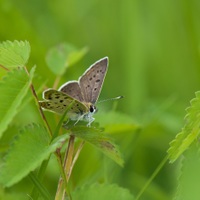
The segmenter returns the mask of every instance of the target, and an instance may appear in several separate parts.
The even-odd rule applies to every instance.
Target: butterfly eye
[[[90,108],[90,112],[92,113],[96,112],[96,107],[93,105],[91,105]]]

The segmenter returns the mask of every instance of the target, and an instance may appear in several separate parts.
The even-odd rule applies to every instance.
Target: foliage
[[[16,69],[8,73],[7,77],[3,78],[0,84],[0,92],[1,90],[0,100],[1,104],[0,105],[0,120],[1,118],[0,125],[0,138],[6,129],[8,125],[16,114],[20,106],[23,99],[28,91],[29,88],[33,77],[34,69],[36,68],[32,68],[31,72],[29,77],[26,72],[22,69]]]
[[[124,162],[121,156],[118,147],[110,140],[112,139],[108,137],[108,134],[103,133],[101,129],[94,128],[90,128],[78,126],[79,127],[75,127],[71,128],[71,133],[77,137],[82,139],[88,142],[96,147],[100,150],[106,155],[112,159],[122,167]]]
[[[183,160],[182,159],[181,168],[179,174],[178,186],[177,191],[175,198],[175,200],[181,200],[198,199],[200,194],[199,187],[199,180],[200,176],[199,169],[200,162],[199,151],[199,145],[192,145],[192,147],[188,149]]]
[[[21,41],[20,42],[18,41],[10,42],[12,41],[5,41],[7,42],[2,42],[0,45],[0,60],[1,66],[5,66],[9,69],[15,68],[18,67],[23,67],[28,61],[30,54],[30,45],[26,40],[25,42]]]
[[[63,134],[59,136],[58,133],[67,111],[73,106],[74,101],[69,105],[57,126],[54,133],[52,131],[39,105],[38,98],[35,92],[34,86],[32,82],[35,67],[31,68],[30,76],[25,66],[22,68],[14,67],[16,68],[9,72],[10,64],[5,62],[1,59],[3,69],[7,69],[8,72],[2,80],[0,87],[0,90],[3,95],[1,97],[2,104],[1,117],[1,133],[5,132],[5,130],[19,110],[20,105],[28,90],[30,88],[34,99],[38,107],[44,123],[45,127],[39,124],[34,123],[24,127],[15,137],[9,148],[4,156],[0,169],[0,183],[5,187],[10,187],[22,180],[22,179],[28,175],[35,186],[31,194],[34,199],[38,199],[39,195],[45,199],[53,199],[46,188],[41,182],[43,178],[50,157],[52,153],[55,153],[61,171],[60,172],[63,182],[59,182],[58,190],[55,199],[60,198],[62,193],[70,197],[71,196],[69,191],[67,182],[71,174],[72,169],[75,162],[81,149],[80,146],[73,159],[74,150],[72,151],[74,147],[74,136],[79,138],[92,144],[117,163],[122,166],[123,162],[121,155],[117,146],[107,135],[103,133],[101,129],[90,127],[90,128],[83,126],[74,126],[68,127],[64,126],[68,134]],[[9,47],[13,48],[6,48],[1,51],[3,58],[9,58],[11,52],[18,47],[19,44],[23,44],[23,42],[13,42],[7,41]],[[13,57],[22,57],[27,53],[26,49],[16,53]],[[64,149],[65,155],[62,155],[61,150],[69,136],[68,149]],[[72,52],[74,61],[80,59],[80,53],[75,54]],[[31,172],[36,170],[39,166],[38,176]],[[66,69],[66,64],[62,63],[62,71]],[[17,61],[16,66],[20,65],[21,60]],[[7,43],[3,43],[5,47]],[[26,103],[28,103],[26,98]]]
[[[182,130],[170,144],[170,147],[168,151],[170,161],[173,162],[181,155],[182,155],[185,150],[189,148],[190,145],[194,142],[196,142],[197,137],[198,139],[200,129],[199,125],[200,121],[199,117],[200,111],[199,113],[200,101],[200,92],[197,92],[196,94],[196,98],[192,100],[191,101],[191,105],[187,110],[187,114],[185,118],[186,122],[186,123]]]
[[[51,153],[55,152],[56,149],[60,147],[67,137],[67,135],[63,135],[57,138],[50,143],[50,139],[47,132],[44,127],[34,124],[33,124],[26,127],[22,130],[20,132],[14,140],[4,159],[4,163],[1,167],[0,174],[0,182],[4,185],[8,187],[18,182],[32,171],[38,167],[42,162],[49,157]]]

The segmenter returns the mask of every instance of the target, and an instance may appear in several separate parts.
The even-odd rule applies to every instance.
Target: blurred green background
[[[161,161],[165,156],[170,142],[182,127],[186,108],[189,104],[189,100],[194,97],[194,93],[199,90],[200,80],[200,59],[199,52],[200,28],[199,24],[200,12],[200,0],[170,0],[166,1],[152,0],[126,0],[122,1],[114,0],[89,0],[85,1],[75,0],[60,0],[52,1],[28,0],[0,0],[0,40],[29,40],[31,47],[31,56],[28,65],[29,70],[36,63],[38,76],[42,77],[40,82],[35,85],[42,85],[42,81],[48,79],[48,86],[51,88],[56,76],[49,70],[45,61],[46,53],[50,48],[63,42],[68,42],[80,48],[87,46],[89,50],[85,57],[74,66],[69,68],[61,80],[60,84],[78,78],[84,70],[97,60],[105,56],[109,56],[109,68],[100,99],[112,97],[119,95],[125,95],[124,99],[118,102],[117,110],[128,115],[142,127],[139,132],[125,131],[115,136],[125,159],[125,167],[121,168],[110,162],[108,169],[108,181],[129,189],[132,194],[136,195]],[[104,168],[102,163],[93,163],[102,154],[97,154],[92,147],[88,146],[83,151],[74,171],[72,181],[74,187],[80,186],[84,183],[92,183],[98,180],[103,180],[102,175]],[[176,164],[165,166],[147,190],[141,199],[171,199],[176,189]],[[57,179],[51,167],[49,174],[54,174],[45,180],[53,179],[57,185]],[[114,104],[110,102],[104,104],[107,110]],[[15,190],[24,190],[22,184]],[[57,186],[48,186],[53,189]]]

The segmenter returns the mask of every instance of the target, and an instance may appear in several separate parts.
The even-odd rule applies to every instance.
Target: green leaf
[[[181,155],[182,155],[185,150],[195,141],[199,134],[200,130],[199,123],[200,125],[200,117],[199,119],[200,111],[200,92],[196,92],[196,98],[192,99],[191,101],[191,105],[187,110],[186,109],[187,113],[185,117],[186,122],[185,125],[182,130],[170,144],[170,148],[168,149],[168,153],[169,159],[171,163],[175,161]]]
[[[49,157],[51,153],[55,151],[57,148],[61,146],[68,136],[67,134],[57,137],[50,145],[50,139],[47,130],[42,126],[33,124],[24,128],[20,133],[11,146],[5,157],[5,160],[0,170],[0,181],[4,186],[8,187],[19,181],[24,177],[30,172],[40,165],[43,161]]]
[[[178,181],[178,185],[176,195],[177,196],[173,199],[176,200],[188,200],[192,199],[192,200],[196,199],[200,199],[200,192],[199,188],[200,180],[200,172],[199,168],[200,166],[200,162],[199,145],[195,144],[194,144],[190,146],[190,147],[186,152],[183,159],[181,167]]]
[[[51,71],[55,74],[60,76],[64,74],[67,68],[73,65],[77,62],[87,53],[88,49],[88,48],[85,47],[81,49],[78,49],[70,44],[64,43],[52,48],[51,48],[47,54],[46,59],[47,64]]]
[[[30,52],[30,45],[28,41],[16,41],[12,42],[10,41],[6,41],[1,43],[0,44],[0,65],[9,69],[15,68],[18,67],[24,67],[27,62],[29,58]]]
[[[123,160],[120,153],[117,145],[113,143],[109,137],[109,136],[102,132],[102,130],[95,128],[91,128],[83,126],[76,126],[71,129],[71,133],[77,137],[82,139],[88,142],[100,150],[107,156],[113,160],[118,164],[121,166],[123,166],[124,161]]]
[[[87,185],[75,190],[72,194],[72,199],[75,200],[97,200],[123,200],[133,200],[135,199],[127,189],[119,187],[119,186],[112,184],[94,184],[90,186]]]
[[[0,83],[0,111],[0,136],[1,138],[2,134],[6,129],[8,125],[16,114],[17,113],[21,103],[27,92],[31,83],[35,69],[36,68],[32,68],[31,72],[29,77],[22,67],[18,69],[15,69],[7,73],[8,74],[4,78]]]
[[[133,118],[125,114],[118,112],[114,111],[110,111],[110,112],[97,113],[97,114],[95,117],[96,121],[100,122],[101,126],[103,126],[104,127],[106,132],[113,133],[117,133],[127,131],[133,131],[139,128],[139,125],[135,122],[134,122]]]

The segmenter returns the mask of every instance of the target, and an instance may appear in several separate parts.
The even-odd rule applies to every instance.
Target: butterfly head
[[[96,113],[97,111],[97,109],[95,105],[91,104],[89,108],[89,112],[92,114]]]

